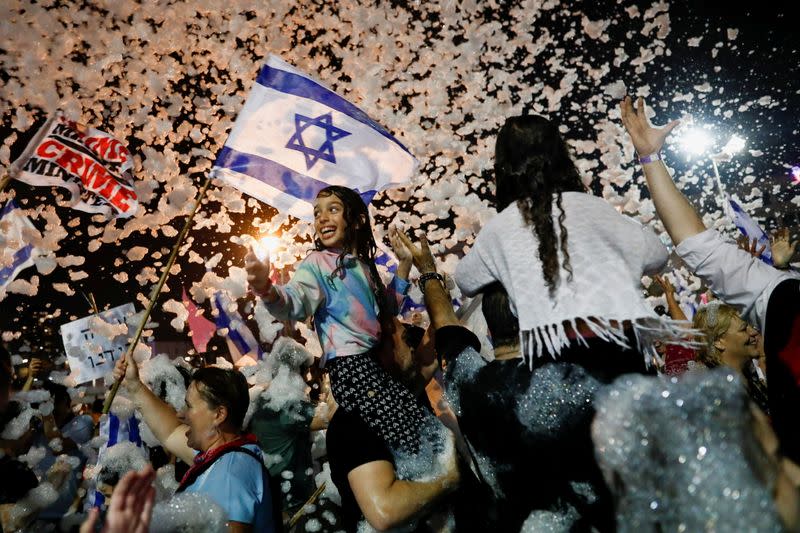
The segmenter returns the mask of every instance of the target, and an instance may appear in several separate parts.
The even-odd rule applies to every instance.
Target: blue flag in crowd
[[[20,271],[34,264],[33,257],[35,247],[31,244],[26,244],[25,230],[28,229],[36,232],[35,228],[28,217],[24,215],[13,200],[9,200],[0,212],[0,289],[4,287],[13,281]]]
[[[213,169],[214,175],[236,188],[280,210],[302,219],[313,220],[313,202],[319,190],[330,185],[341,185],[356,190],[367,203],[377,191],[408,182],[417,168],[417,161],[401,143],[360,109],[318,82],[272,54],[259,74],[223,148],[219,153]]]
[[[764,252],[760,255],[760,259],[766,263],[772,265],[773,263],[771,252],[770,240],[768,235],[742,208],[742,207],[728,195],[728,201],[731,207],[731,215],[734,223],[743,235],[747,236],[749,245],[753,239],[757,239],[757,250],[764,247]]]
[[[125,420],[121,419],[113,413],[109,413],[108,416],[102,418],[100,424],[100,435],[105,437],[106,443],[104,447],[100,448],[98,455],[97,464],[101,464],[101,458],[107,453],[107,449],[123,442],[131,442],[138,448],[144,448],[140,433],[138,419],[133,415]],[[91,506],[99,507],[104,504],[105,498],[101,492],[94,490],[91,498],[89,499]]]
[[[249,353],[253,353],[257,354],[258,361],[264,359],[264,351],[237,311],[230,311],[227,306],[223,298],[221,293],[216,293],[214,299],[214,304],[218,311],[218,315],[216,318],[216,327],[219,329],[226,328],[228,331],[227,337],[239,352],[239,356],[245,355]],[[231,354],[234,359],[238,360],[235,354]]]

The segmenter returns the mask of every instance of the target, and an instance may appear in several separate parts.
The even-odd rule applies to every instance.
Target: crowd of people
[[[143,464],[103,478],[107,497],[100,506],[87,495],[84,465],[96,420],[73,412],[68,389],[45,380],[44,395],[33,397],[39,363],[33,364],[23,390],[12,394],[14,370],[7,352],[0,363],[0,424],[7,426],[25,411],[24,401],[52,402],[52,409],[39,409],[23,432],[13,435],[1,427],[3,523],[9,530],[31,528],[117,532],[159,530],[157,492],[166,491],[165,502],[179,508],[190,494],[218,510],[227,531],[616,531],[717,530],[800,531],[800,428],[793,413],[800,405],[800,274],[790,266],[796,245],[784,231],[775,236],[772,266],[759,259],[755,246],[739,247],[707,227],[668,172],[661,148],[677,121],[656,129],[647,119],[643,100],[623,99],[619,109],[659,217],[681,259],[713,295],[688,319],[664,271],[670,255],[653,230],[622,214],[587,190],[556,124],[533,114],[509,118],[497,134],[494,171],[497,215],[484,226],[453,276],[464,297],[473,297],[485,328],[466,325],[463,306],[458,311],[426,240],[393,229],[388,236],[399,265],[387,284],[375,264],[377,248],[366,205],[355,191],[337,185],[320,190],[314,208],[315,246],[284,286],[272,282],[271,267],[251,253],[244,259],[250,290],[274,316],[287,322],[311,320],[322,349],[317,360],[293,340],[275,345],[255,372],[266,372],[260,383],[248,369],[207,366],[188,375],[181,409],[145,383],[133,355],[118,361],[113,376],[122,382],[122,394],[158,443]],[[430,325],[425,329],[398,316],[412,282],[413,267]],[[643,275],[662,285],[667,309],[659,314],[644,297]],[[57,496],[41,507],[31,503],[45,483]],[[322,395],[315,404],[307,394],[306,382],[313,373]],[[154,469],[171,466],[166,490]],[[31,450],[47,450],[34,462]]]

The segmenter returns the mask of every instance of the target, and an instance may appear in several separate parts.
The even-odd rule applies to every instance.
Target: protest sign
[[[62,325],[60,329],[69,365],[76,384],[82,383],[104,377],[112,372],[115,361],[123,355],[132,336],[129,332],[128,321],[135,317],[135,308],[131,302],[121,306]]]

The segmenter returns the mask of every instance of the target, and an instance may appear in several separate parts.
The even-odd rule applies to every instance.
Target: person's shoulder
[[[603,211],[612,212],[618,215],[618,211],[605,199],[594,195],[588,192],[570,191],[562,192],[562,201],[567,206],[577,206],[583,208],[587,208],[597,209]]]
[[[241,447],[249,451],[248,452],[238,451],[232,451],[225,454],[217,460],[219,463],[219,472],[223,472],[226,477],[243,480],[246,479],[261,479],[263,469],[259,467],[264,464],[260,448],[257,444],[248,444]]]
[[[338,408],[329,421],[326,436],[327,446],[329,453],[334,455],[354,453],[358,449],[365,447],[372,447],[375,442],[380,441],[380,439],[361,418],[357,415]]]
[[[353,432],[361,432],[365,429],[369,429],[363,421],[356,415],[342,409],[337,409],[331,418],[328,425],[326,436],[329,441],[333,435],[335,441],[340,435],[346,437],[353,434]]]

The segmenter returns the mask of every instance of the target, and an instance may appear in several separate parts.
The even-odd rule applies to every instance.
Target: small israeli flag
[[[25,243],[31,237],[25,235],[27,229],[29,233],[36,233],[37,231],[28,217],[24,215],[13,200],[9,200],[0,212],[0,290],[12,282],[20,271],[34,264],[34,255],[35,249],[33,245]]]
[[[258,76],[225,144],[218,156],[212,171],[216,177],[247,194],[301,219],[313,221],[313,202],[319,190],[330,185],[341,185],[356,190],[368,202],[377,191],[408,182],[417,168],[417,161],[401,143],[360,109],[315,80],[271,54]]]
[[[748,246],[753,239],[757,239],[757,249],[764,247],[764,251],[759,258],[767,264],[773,265],[769,235],[742,209],[742,207],[728,195],[728,201],[731,207],[730,214],[734,223],[743,235],[747,236],[748,240]]]
[[[264,359],[264,351],[237,311],[230,311],[225,300],[221,293],[216,293],[214,299],[214,305],[218,311],[218,315],[216,319],[216,327],[219,329],[226,328],[228,331],[227,338],[233,345],[238,350],[238,354],[231,353],[235,363],[241,356],[252,353],[256,354],[258,360]]]

